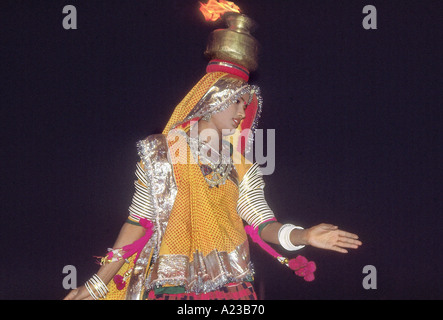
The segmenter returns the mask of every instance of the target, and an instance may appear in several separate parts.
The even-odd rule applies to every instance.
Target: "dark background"
[[[441,141],[443,6],[441,1],[333,1],[321,0],[300,1],[238,0],[240,8],[260,25],[253,34],[262,44],[259,70],[252,75],[251,82],[262,87],[264,107],[260,129],[276,129],[276,171],[266,178],[266,198],[280,220],[308,227],[323,222],[330,222],[359,235],[364,244],[361,248],[346,255],[309,248],[299,253],[317,262],[316,281],[307,284],[254,245],[251,249],[257,272],[256,287],[260,297],[266,299],[443,299],[441,267],[443,261],[441,181],[442,175]],[[64,265],[76,266],[79,286],[97,271],[94,256],[103,255],[112,244],[128,213],[127,209],[132,198],[135,164],[138,160],[135,143],[148,135],[162,131],[174,107],[203,75],[207,62],[203,53],[207,37],[214,28],[225,27],[223,23],[206,23],[198,10],[198,1],[17,1],[0,2],[2,160],[1,171],[1,299],[60,299],[68,293],[62,286]],[[77,7],[78,30],[66,30],[62,27],[63,7],[70,4]],[[364,30],[362,8],[368,4],[377,7],[378,30]],[[374,265],[377,271],[377,289],[365,290],[362,285],[364,265]]]

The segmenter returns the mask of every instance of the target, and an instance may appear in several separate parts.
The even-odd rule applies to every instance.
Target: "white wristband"
[[[284,224],[279,230],[278,234],[278,238],[280,243],[283,248],[289,251],[296,251],[306,246],[304,245],[296,245],[298,246],[293,245],[293,244],[290,239],[290,234],[294,229],[298,229],[303,230],[304,228],[290,224]]]

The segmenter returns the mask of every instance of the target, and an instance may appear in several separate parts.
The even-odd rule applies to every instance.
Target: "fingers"
[[[325,224],[321,224],[321,227],[325,230],[334,231],[332,230],[337,230],[338,232],[338,236],[341,237],[353,239],[357,239],[359,238],[358,235],[342,230],[339,229],[338,226],[324,223]],[[361,243],[360,241],[359,243]]]
[[[345,242],[338,241],[337,244],[332,246],[331,249],[332,250],[342,253],[348,253],[348,250],[346,249],[356,249],[360,246],[358,245]]]
[[[337,230],[338,228],[339,227],[331,224],[323,223],[319,225],[319,226],[325,230]]]
[[[63,299],[66,300],[94,300],[87,290],[83,287],[79,287],[70,291],[70,293]]]
[[[362,243],[358,238],[358,236],[352,237],[345,235],[338,234],[338,240],[341,241],[354,244],[361,245]]]
[[[340,253],[347,253],[349,252],[345,249],[341,247],[337,246],[333,246],[329,249]]]
[[[342,232],[344,233],[339,233],[339,237],[338,241],[343,245],[345,245],[350,248],[357,248],[362,245],[362,242],[359,240],[357,235],[346,232]]]
[[[343,248],[357,249],[359,246],[359,244],[357,243],[345,241],[341,241],[339,240],[336,245]]]
[[[341,230],[338,229],[338,227],[336,227],[338,231],[338,241],[343,243],[344,244],[349,244],[353,245],[352,248],[357,248],[354,246],[358,246],[362,245],[362,243],[359,239],[359,236],[356,234]]]
[[[362,242],[358,240],[351,238],[343,237],[343,236],[338,239],[336,244],[333,246],[333,250],[334,250],[341,253],[348,253],[348,251],[344,248],[351,249],[358,249],[361,244],[362,246]]]
[[[65,300],[70,300],[74,299],[78,292],[78,289],[74,289],[70,291],[68,295],[63,299]]]
[[[342,253],[348,253],[348,249],[358,249],[358,247],[362,245],[362,243],[359,239],[358,235],[338,229],[338,226],[337,229],[337,233],[338,237],[336,243],[333,245],[332,250]]]
[[[339,231],[339,236],[355,239],[358,239],[359,238],[358,235],[348,232],[340,230]]]
[[[325,230],[338,230],[340,235],[345,236],[356,239],[358,239],[358,235],[342,230],[340,230],[338,226],[331,224],[326,223],[322,223],[316,227],[322,227]]]
[[[358,245],[356,244],[345,242],[338,240],[334,244],[326,248],[340,253],[348,253],[348,250],[346,249],[357,249],[358,247]]]

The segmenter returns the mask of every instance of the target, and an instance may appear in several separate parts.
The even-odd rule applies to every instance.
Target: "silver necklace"
[[[230,148],[222,148],[221,154],[207,143],[201,141],[197,138],[190,138],[188,135],[188,142],[191,146],[191,150],[196,150],[195,156],[198,160],[199,165],[204,178],[210,188],[219,186],[225,184],[227,179],[228,179],[233,167],[232,159],[230,155]]]

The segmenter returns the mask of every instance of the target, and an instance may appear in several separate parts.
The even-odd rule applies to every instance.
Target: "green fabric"
[[[131,225],[141,226],[140,223],[136,222],[133,221],[128,218],[126,221],[126,223],[133,224]]]
[[[174,287],[159,287],[154,289],[154,291],[156,295],[163,294],[177,294],[184,293],[186,292],[184,287],[180,286],[176,286]]]
[[[174,287],[162,287],[154,288],[154,291],[156,295],[163,294],[175,294],[186,293],[186,291],[184,287],[180,286],[176,286]],[[254,279],[251,277],[250,277],[246,279],[245,282],[252,282]]]

